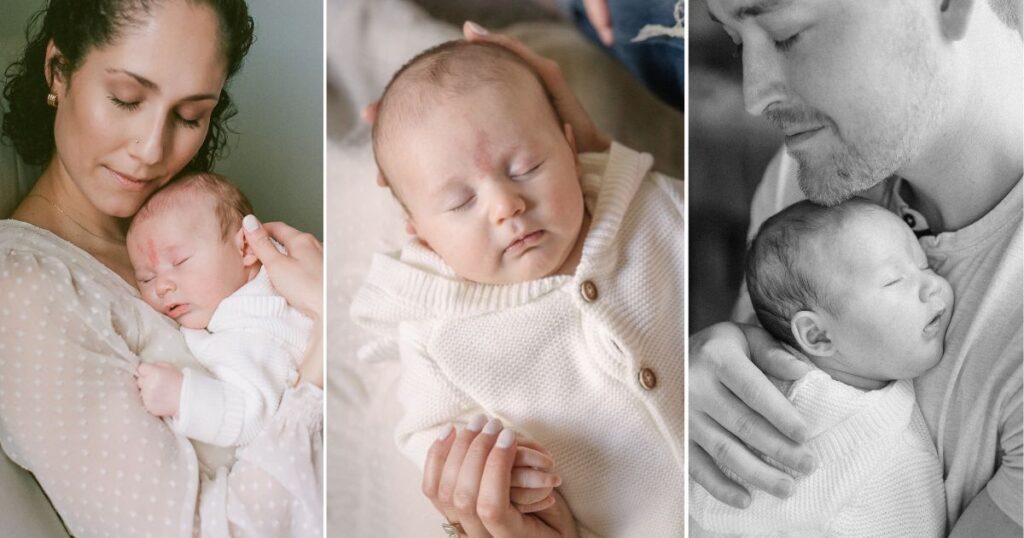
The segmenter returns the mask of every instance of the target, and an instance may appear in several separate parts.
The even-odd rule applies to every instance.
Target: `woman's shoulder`
[[[51,285],[88,283],[122,291],[132,291],[127,284],[85,251],[44,229],[22,221],[0,219],[0,286],[7,288],[12,285]]]

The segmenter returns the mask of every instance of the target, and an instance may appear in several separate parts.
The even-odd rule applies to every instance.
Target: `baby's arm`
[[[270,335],[239,330],[221,332],[207,335],[192,349],[198,361],[210,371],[210,376],[196,370],[186,369],[183,373],[181,387],[181,402],[174,427],[187,437],[218,446],[238,446],[247,444],[258,434],[277,408],[284,391],[294,383],[296,375],[294,362],[284,344]]]
[[[145,409],[151,414],[158,417],[176,416],[179,410],[181,390],[183,377],[181,371],[174,366],[166,363],[157,363],[153,364],[140,364],[137,371],[136,380]]]
[[[480,431],[491,413],[454,385],[444,371],[426,352],[415,337],[407,331],[400,344],[403,371],[398,390],[398,398],[405,412],[396,429],[396,440],[401,451],[417,465],[423,466],[429,450],[439,435],[449,431],[448,425],[465,425]],[[554,462],[549,452],[535,441],[518,434],[518,445],[515,464],[512,472],[510,496],[512,503],[524,513],[536,512],[550,507],[553,502],[553,489],[562,482],[554,472]]]

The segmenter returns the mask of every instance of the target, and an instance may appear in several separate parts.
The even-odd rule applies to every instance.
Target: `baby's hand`
[[[139,365],[137,373],[137,383],[145,409],[153,415],[160,417],[177,415],[179,409],[181,388],[183,380],[181,372],[175,367],[167,363],[143,364]]]
[[[553,493],[555,487],[561,486],[561,478],[553,472],[554,463],[550,453],[535,441],[519,436],[516,455],[511,478],[510,499],[513,505],[522,513],[526,514],[545,510],[554,504],[555,500]]]

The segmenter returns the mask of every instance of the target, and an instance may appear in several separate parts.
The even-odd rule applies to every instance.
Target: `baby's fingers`
[[[512,487],[510,490],[510,499],[513,504],[520,505],[529,505],[540,502],[551,495],[553,488],[548,487],[544,488],[526,488]]]
[[[513,504],[519,512],[523,514],[528,514],[545,510],[549,508],[555,504],[555,499],[553,495],[549,495],[539,502],[524,505],[520,504]]]
[[[551,456],[543,452],[524,446],[517,446],[516,456],[514,464],[515,467],[529,467],[546,471],[551,471],[554,467],[554,462]]]
[[[561,485],[561,478],[557,475],[547,472],[529,468],[513,468],[511,478],[511,484],[513,488],[553,488]]]

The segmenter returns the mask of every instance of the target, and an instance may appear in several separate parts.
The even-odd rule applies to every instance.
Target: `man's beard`
[[[789,151],[798,163],[798,183],[804,194],[813,202],[828,206],[836,205],[847,200],[859,192],[869,189],[892,175],[907,163],[909,157],[906,148],[907,141],[905,136],[894,137],[898,140],[876,140],[865,152],[837,135],[835,140],[839,145],[838,149],[824,154],[816,154],[809,151],[800,149]]]

